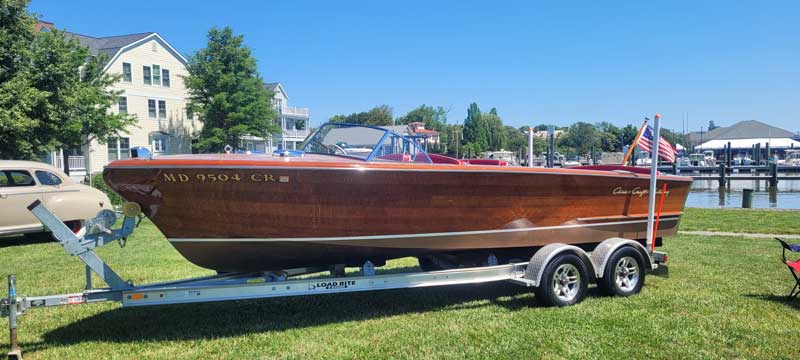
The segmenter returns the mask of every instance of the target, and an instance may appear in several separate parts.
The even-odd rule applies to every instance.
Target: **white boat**
[[[787,149],[784,154],[785,158],[778,161],[778,164],[785,166],[800,166],[800,149]]]

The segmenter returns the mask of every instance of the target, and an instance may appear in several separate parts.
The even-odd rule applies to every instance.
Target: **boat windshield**
[[[381,127],[339,123],[328,123],[320,127],[303,145],[302,150],[306,153],[313,153],[346,156],[371,161],[432,163],[425,151],[416,143],[408,138]]]

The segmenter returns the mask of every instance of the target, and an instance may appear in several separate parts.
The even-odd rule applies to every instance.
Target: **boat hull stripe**
[[[646,219],[642,220],[635,220],[599,223],[583,224],[577,224],[523,228],[473,231],[412,234],[396,234],[364,236],[338,237],[316,237],[294,238],[169,238],[168,240],[173,243],[184,242],[285,242],[289,241],[306,242],[341,241],[386,240],[390,239],[419,238],[474,235],[539,231],[589,227],[613,226],[629,224],[647,223]],[[678,221],[679,216],[661,217],[660,222]]]

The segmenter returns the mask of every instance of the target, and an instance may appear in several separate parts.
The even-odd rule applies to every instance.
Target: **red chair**
[[[775,239],[780,242],[783,248],[782,257],[783,262],[786,264],[795,280],[795,285],[790,293],[788,297],[789,300],[796,298],[800,293],[800,258],[793,260],[787,260],[786,255],[786,251],[788,250],[795,253],[800,253],[800,244],[789,244],[781,239],[777,238]]]

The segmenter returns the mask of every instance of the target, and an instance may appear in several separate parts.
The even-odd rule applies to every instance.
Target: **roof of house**
[[[283,94],[284,97],[288,99],[288,95],[280,82],[274,82],[270,83],[264,83],[264,87],[268,90],[274,94],[275,93],[279,91]]]
[[[276,88],[281,84],[278,82],[274,82],[272,83],[265,83],[264,85],[267,89],[272,91],[276,90]]]
[[[719,127],[702,134],[702,141],[715,140],[753,139],[762,138],[791,138],[797,135],[793,132],[783,129],[755,120],[748,120],[738,122],[730,126],[724,127]],[[690,141],[699,142],[700,138],[700,133],[695,132],[690,134]]]
[[[110,60],[120,49],[155,33],[153,32],[105,37],[93,37],[76,33],[66,32],[67,36],[74,38],[79,41],[80,44],[88,48],[91,53],[96,55],[100,53],[105,53]]]

